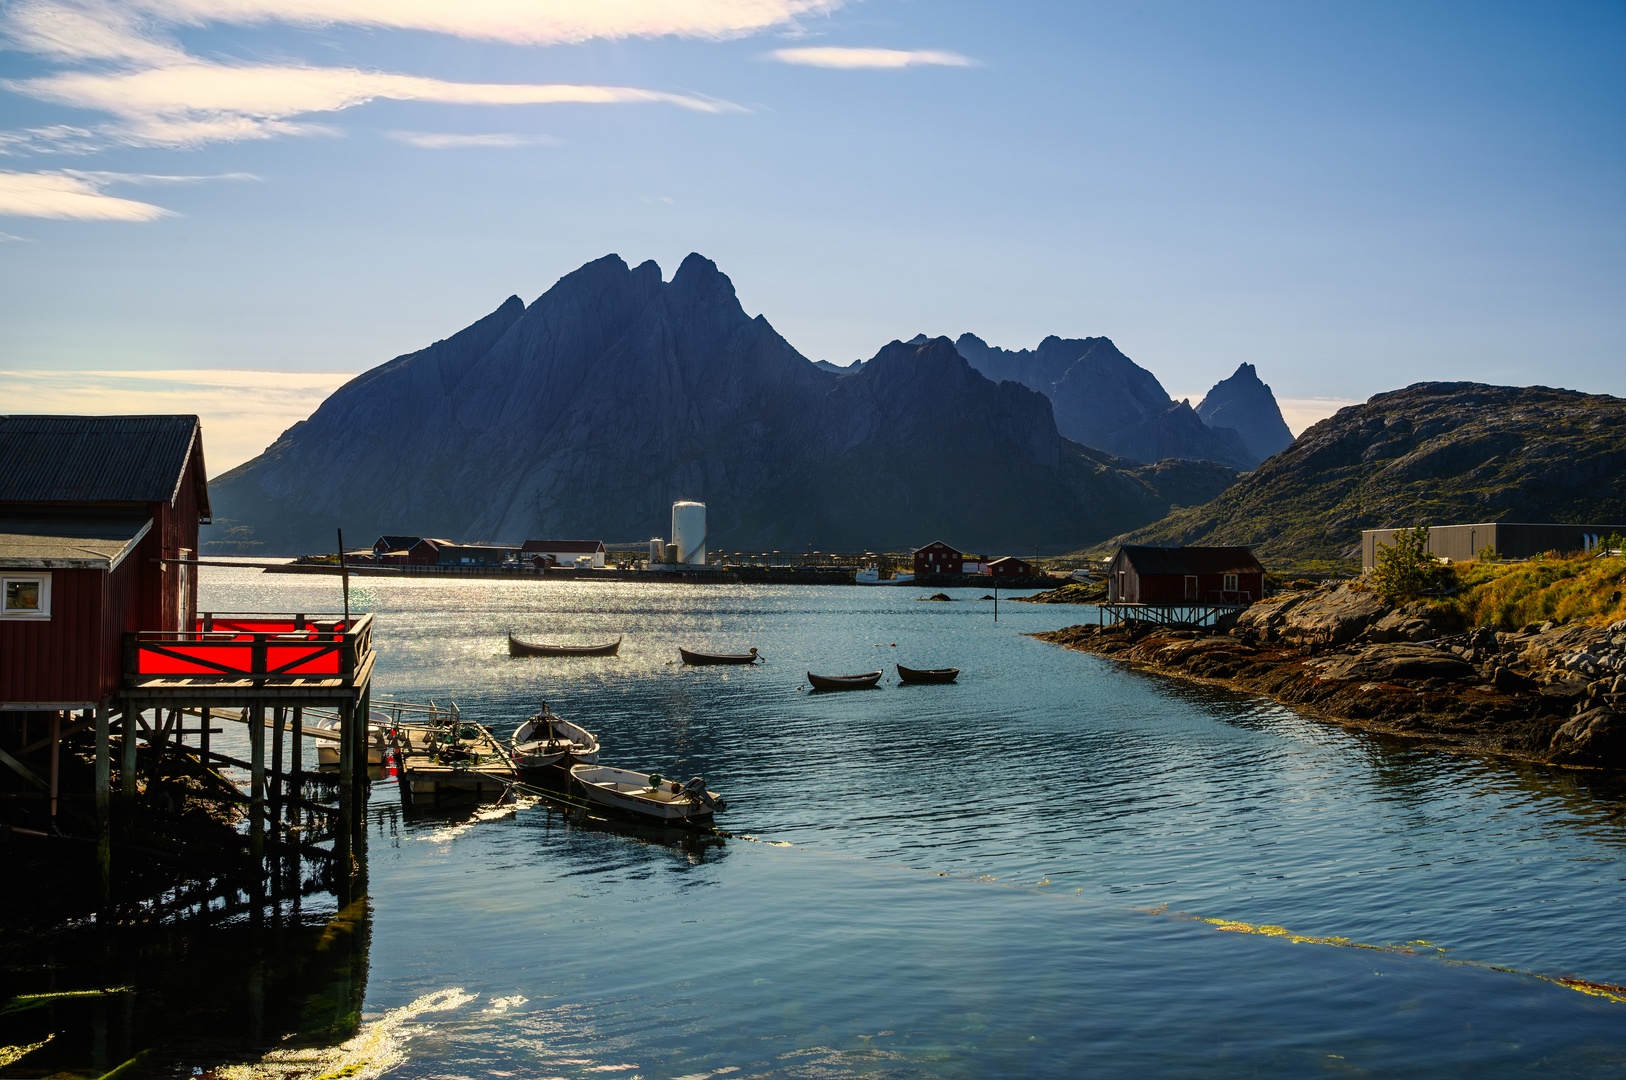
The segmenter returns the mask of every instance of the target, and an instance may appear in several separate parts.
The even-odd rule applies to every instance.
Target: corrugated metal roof
[[[521,548],[522,552],[568,552],[595,553],[605,545],[600,541],[570,540],[526,540]]]
[[[169,502],[174,499],[199,432],[199,419],[196,415],[96,417],[76,416],[0,416],[0,501],[33,502]]]
[[[1153,574],[1192,575],[1263,572],[1263,569],[1248,547],[1193,547],[1171,548],[1140,546],[1125,546],[1120,550],[1139,575]]]

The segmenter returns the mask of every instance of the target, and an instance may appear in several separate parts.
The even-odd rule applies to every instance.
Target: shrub
[[[1370,583],[1379,594],[1392,601],[1413,601],[1428,592],[1441,590],[1451,576],[1449,568],[1442,566],[1428,550],[1429,527],[1423,524],[1412,529],[1396,531],[1392,544],[1381,546]]]

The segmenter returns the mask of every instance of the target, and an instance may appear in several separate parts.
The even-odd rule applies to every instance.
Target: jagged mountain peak
[[[1270,387],[1261,381],[1253,364],[1244,361],[1231,376],[1215,385],[1197,406],[1197,413],[1209,427],[1234,429],[1248,448],[1263,461],[1292,445],[1293,439]]]

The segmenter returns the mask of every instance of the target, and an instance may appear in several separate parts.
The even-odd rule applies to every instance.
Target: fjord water
[[[1346,731],[1255,698],[1145,676],[1023,636],[1078,621],[1090,608],[991,603],[964,589],[935,604],[916,589],[365,579],[352,582],[352,608],[377,614],[375,694],[450,701],[504,734],[543,702],[599,734],[607,763],[704,778],[729,801],[720,824],[739,838],[675,843],[575,824],[528,800],[504,809],[455,802],[404,812],[390,786],[375,785],[369,816],[368,886],[373,915],[367,1015],[456,987],[473,998],[415,1028],[392,1075],[558,1077],[867,1076],[1302,1076],[1314,1071],[1392,1076],[1600,1075],[1626,1062],[1626,1004],[1576,992],[1535,974],[1625,983],[1621,787],[1596,776],[1444,754]],[[322,611],[338,607],[336,580],[212,568],[202,575],[208,610]],[[626,635],[618,658],[508,658],[507,631],[526,638],[588,642]],[[879,669],[889,678],[874,691],[810,695],[803,675]],[[754,668],[682,668],[678,644],[727,652],[757,646],[766,662]],[[963,669],[956,686],[898,686],[895,664]],[[1266,925],[1348,946],[1242,931]]]

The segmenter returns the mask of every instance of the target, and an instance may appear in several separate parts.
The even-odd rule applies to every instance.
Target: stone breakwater
[[[1419,604],[1399,606],[1345,582],[1271,599],[1245,610],[1227,632],[1175,630],[1135,622],[1103,627],[1082,625],[1035,635],[1039,639],[1115,658],[1143,670],[1213,682],[1269,696],[1322,717],[1365,729],[1417,738],[1434,745],[1563,765],[1626,769],[1626,620],[1607,627],[1546,623],[1508,632],[1452,626],[1454,615]]]

